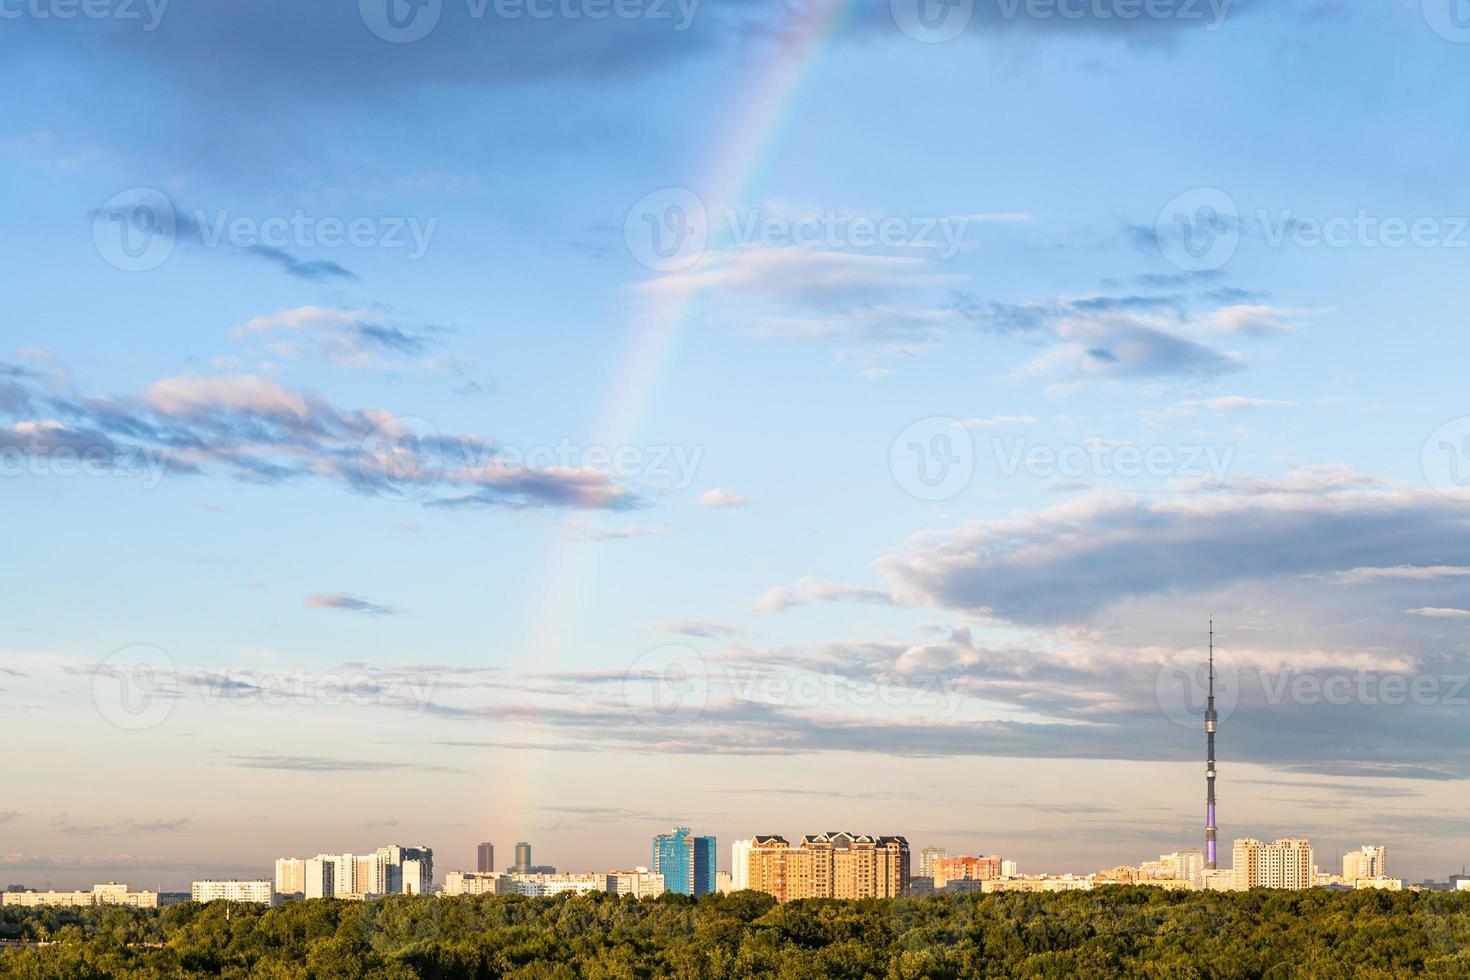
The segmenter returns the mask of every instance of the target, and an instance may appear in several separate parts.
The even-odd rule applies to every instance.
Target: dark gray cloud
[[[1380,564],[1447,565],[1470,545],[1466,508],[1433,494],[1408,492],[1290,492],[1276,491],[1161,499],[1088,497],[1006,520],[969,523],[953,530],[915,537],[903,553],[880,560],[880,566],[912,598],[943,607],[983,612],[1017,623],[1038,625],[1085,622],[1113,603],[1163,594],[1191,594],[1242,581],[1331,573]]]

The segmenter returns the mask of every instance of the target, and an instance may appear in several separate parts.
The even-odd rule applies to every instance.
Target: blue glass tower
[[[665,888],[674,893],[696,896],[712,893],[716,890],[716,838],[712,836],[693,837],[690,828],[681,826],[673,829],[672,833],[655,835],[652,846],[652,869],[663,875]]]

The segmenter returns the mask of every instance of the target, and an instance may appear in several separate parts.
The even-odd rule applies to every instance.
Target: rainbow
[[[704,203],[713,229],[718,217],[758,193],[764,166],[794,115],[803,81],[814,73],[831,41],[854,8],[856,0],[812,0],[780,34],[742,93],[735,111],[714,117],[736,119],[710,147],[700,171],[706,175],[691,187]],[[663,371],[697,300],[697,289],[653,291],[627,326],[627,341],[615,365],[608,391],[600,402],[595,424],[596,444],[611,447],[634,444]],[[573,543],[558,529],[548,544],[548,564],[540,571],[544,600],[526,646],[540,669],[550,669],[565,657],[567,639],[576,635],[582,584],[602,551]],[[521,784],[520,791],[535,796],[539,787]],[[540,770],[525,766],[523,779]]]

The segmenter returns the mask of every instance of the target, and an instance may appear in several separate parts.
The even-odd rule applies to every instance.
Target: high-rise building
[[[1357,850],[1349,852],[1344,856],[1342,866],[1342,878],[1350,883],[1363,879],[1387,877],[1386,866],[1386,847],[1379,845],[1364,845]]]
[[[1254,839],[1237,839],[1234,843],[1233,866],[1235,890],[1247,890],[1255,888],[1304,889],[1312,887],[1314,883],[1313,851],[1309,841],[1298,838],[1285,838],[1266,844]]]
[[[518,842],[515,846],[515,863],[511,871],[528,872],[532,865],[532,854],[530,842]]]
[[[896,836],[879,837],[836,832],[803,837],[799,847],[793,848],[778,834],[753,838],[749,864],[749,888],[773,894],[780,902],[806,898],[845,898],[896,897],[905,893],[909,883],[910,858],[907,840]]]
[[[652,844],[652,871],[663,875],[665,887],[668,891],[695,897],[716,892],[716,838],[712,836],[693,836],[689,827],[674,827],[672,833],[655,835]]]
[[[305,899],[330,898],[336,895],[335,873],[337,860],[329,856],[320,856],[316,858],[304,860],[304,870],[303,892]]]
[[[494,872],[494,847],[492,842],[483,842],[478,845],[476,870],[481,873]]]
[[[749,888],[749,864],[752,841],[747,839],[733,841],[731,849],[731,889],[735,891],[743,890]]]
[[[268,905],[277,905],[279,899],[273,888],[273,883],[268,880],[205,880],[193,882],[191,893],[192,901],[201,903],[220,900],[224,901]]]
[[[274,887],[276,892],[284,896],[305,896],[306,867],[307,861],[303,858],[279,858],[275,863]]]
[[[1168,873],[1168,877],[1189,882],[1191,888],[1200,889],[1204,886],[1205,855],[1203,851],[1198,849],[1183,849],[1172,854],[1162,855],[1159,862]]]
[[[940,847],[926,847],[921,851],[919,869],[919,877],[936,878],[936,863],[947,858],[947,849]]]
[[[376,854],[383,858],[386,864],[385,886],[382,894],[430,894],[433,889],[433,874],[432,849],[427,847],[405,847],[394,844],[379,848]]]
[[[1207,765],[1206,776],[1207,784],[1205,850],[1205,867],[1208,871],[1217,869],[1217,841],[1215,785],[1216,777],[1215,738],[1218,718],[1215,705],[1213,652],[1213,621],[1211,618],[1209,628],[1208,685],[1205,715],[1205,728],[1207,739]]]

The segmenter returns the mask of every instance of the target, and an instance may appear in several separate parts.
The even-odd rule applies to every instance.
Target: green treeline
[[[143,911],[118,908],[3,910],[0,939],[56,942],[44,947],[11,946],[0,953],[0,978],[87,980],[94,978],[330,978],[334,980],[408,980],[412,978],[748,978],[957,978],[961,977],[1152,978],[1383,978],[1415,975],[1461,979],[1470,975],[1470,893],[1305,892],[1199,893],[1113,887],[1089,892],[950,896],[853,902],[814,900],[781,906],[753,891],[696,900],[671,895],[644,901],[600,895],[538,899],[401,897],[361,902],[303,901],[272,909],[214,903]]]

